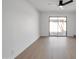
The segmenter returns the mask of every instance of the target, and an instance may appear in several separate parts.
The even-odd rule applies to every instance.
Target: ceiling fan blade
[[[68,1],[64,3],[63,4],[63,0],[59,0],[59,6],[63,6],[68,4],[72,2],[74,1],[72,0]]]

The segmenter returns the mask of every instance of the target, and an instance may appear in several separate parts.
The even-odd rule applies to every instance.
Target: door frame
[[[51,37],[67,37],[67,16],[49,16],[48,19],[48,34],[49,32],[48,36]],[[50,35],[50,17],[66,17],[66,35],[64,36],[57,36],[59,35],[55,36]]]

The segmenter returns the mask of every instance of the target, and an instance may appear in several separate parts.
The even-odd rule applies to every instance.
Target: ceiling
[[[27,0],[40,11],[63,11],[61,10],[66,11],[75,11],[76,9],[76,0],[75,0],[71,3],[64,6],[62,10],[58,5],[59,4],[59,0]],[[65,2],[70,0],[63,0]]]

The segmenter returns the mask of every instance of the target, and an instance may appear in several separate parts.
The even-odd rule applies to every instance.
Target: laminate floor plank
[[[71,37],[40,37],[37,41],[33,43],[30,47],[26,49],[19,55],[14,59],[76,59],[76,39]]]

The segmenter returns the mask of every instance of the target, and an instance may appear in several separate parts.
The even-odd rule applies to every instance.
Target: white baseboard
[[[37,40],[41,37],[39,36],[34,40],[24,49],[17,55],[14,57],[14,59],[26,49],[30,46]]]

